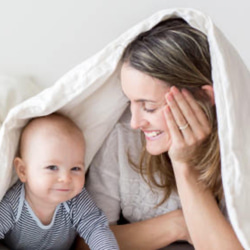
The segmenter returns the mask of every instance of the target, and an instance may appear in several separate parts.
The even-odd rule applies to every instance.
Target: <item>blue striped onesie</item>
[[[25,198],[25,192],[24,185],[19,180],[6,194],[0,203],[0,239],[4,239],[4,243],[11,249],[20,250],[50,250],[48,249],[59,250],[70,249],[78,233],[93,250],[104,250],[119,249],[118,245],[112,232],[109,228],[107,220],[104,214],[94,203],[87,192],[84,188],[80,194],[70,200],[58,205],[54,213],[51,223],[48,225],[43,225],[34,213]]]

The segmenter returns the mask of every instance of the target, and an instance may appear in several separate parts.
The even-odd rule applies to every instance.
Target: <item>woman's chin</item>
[[[147,143],[146,148],[147,152],[152,155],[159,155],[168,151],[168,148],[164,145],[166,147],[155,146],[154,148],[153,145],[148,145]]]
[[[171,143],[169,139],[169,136],[165,137],[164,136],[161,140],[149,141],[151,140],[146,140],[146,149],[149,154],[154,155],[159,155],[168,151]]]

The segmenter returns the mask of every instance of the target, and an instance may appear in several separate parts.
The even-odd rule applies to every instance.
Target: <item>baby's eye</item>
[[[70,169],[73,171],[81,171],[82,169],[83,168],[79,167],[76,166]]]
[[[58,166],[54,165],[50,165],[45,168],[53,171],[58,170]]]

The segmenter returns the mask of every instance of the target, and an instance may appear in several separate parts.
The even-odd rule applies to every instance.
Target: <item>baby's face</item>
[[[84,139],[76,133],[66,133],[55,127],[49,127],[49,126],[44,129],[40,129],[38,133],[34,134],[29,141],[28,148],[23,159],[26,166],[26,189],[27,201],[31,197],[35,197],[35,199],[48,204],[55,205],[70,199],[80,193],[84,185],[85,178],[84,165]]]

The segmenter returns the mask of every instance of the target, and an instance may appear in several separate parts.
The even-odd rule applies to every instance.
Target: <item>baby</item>
[[[24,128],[20,139],[19,156],[14,159],[14,164],[19,180],[6,194],[0,203],[0,237],[10,249],[50,249],[57,250],[70,249],[75,239],[77,234],[84,239],[91,249],[119,249],[117,243],[113,234],[109,228],[107,220],[104,214],[94,203],[83,186],[85,181],[84,160],[85,147],[84,138],[81,130],[68,118],[60,114],[55,113],[47,116],[32,119]]]

